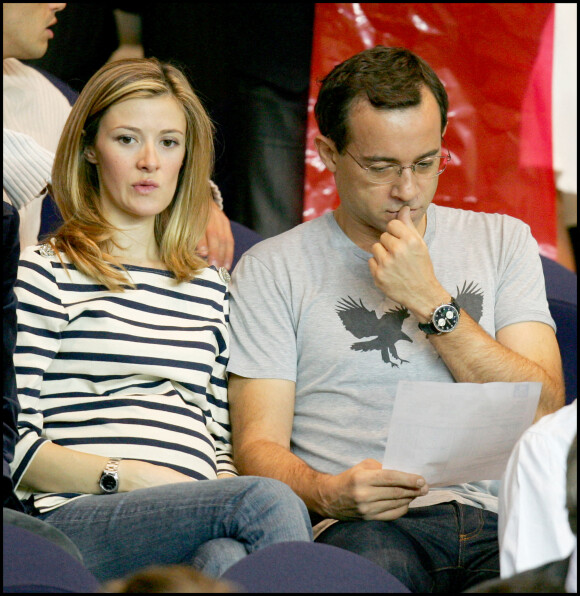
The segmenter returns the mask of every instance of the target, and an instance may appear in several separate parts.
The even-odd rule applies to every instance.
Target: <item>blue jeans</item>
[[[39,517],[63,532],[77,545],[83,556],[84,564],[100,582],[122,577],[148,565],[195,564],[209,575],[217,576],[242,557],[268,545],[286,541],[312,541],[311,525],[305,505],[286,484],[272,479],[253,477],[238,477],[204,481],[179,483],[111,495],[91,495],[73,501]],[[197,551],[202,547],[199,557]]]
[[[499,573],[499,551],[497,533],[497,514],[453,501],[448,503],[410,509],[406,515],[394,521],[360,521],[335,523],[321,534],[315,541],[340,547],[370,559],[391,573],[413,592],[461,592],[485,580],[497,577]]]

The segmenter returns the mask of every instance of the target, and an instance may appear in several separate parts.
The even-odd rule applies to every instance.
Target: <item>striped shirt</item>
[[[16,488],[40,446],[46,441],[87,453],[139,460],[172,468],[196,480],[213,479],[221,472],[236,473],[232,460],[227,396],[226,367],[229,355],[228,306],[228,285],[214,268],[205,268],[193,281],[177,284],[169,271],[127,265],[127,269],[137,288],[114,293],[69,265],[65,269],[49,246],[25,248],[20,260],[16,292],[18,299],[18,330],[15,362],[19,398],[22,409],[18,422],[20,437],[11,467]],[[25,499],[34,494],[34,505],[43,513],[82,495],[67,493],[32,493],[17,489],[18,498]]]

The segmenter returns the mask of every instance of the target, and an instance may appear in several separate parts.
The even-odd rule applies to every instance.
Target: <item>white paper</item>
[[[431,487],[486,480],[501,479],[511,452],[520,435],[532,424],[539,400],[542,384],[538,382],[506,383],[497,382],[484,384],[399,381],[382,467],[422,475]]]

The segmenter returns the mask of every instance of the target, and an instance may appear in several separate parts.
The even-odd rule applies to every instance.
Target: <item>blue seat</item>
[[[558,263],[548,258],[541,256],[545,279],[547,298],[551,314],[557,326],[557,338],[561,352],[566,390],[566,404],[570,404],[577,396],[577,275]]]
[[[95,578],[78,560],[52,540],[11,523],[3,523],[3,593],[45,593],[50,592],[73,593],[95,593],[99,591],[99,584]]]
[[[273,545],[252,553],[235,564],[224,573],[222,578],[234,583],[249,593],[410,593],[410,590],[391,574],[371,561],[347,550],[329,545],[309,542],[286,542]]]
[[[261,235],[247,227],[234,221],[230,221],[232,231],[234,238],[234,255],[231,270],[232,272],[241,256],[252,246],[263,239]]]

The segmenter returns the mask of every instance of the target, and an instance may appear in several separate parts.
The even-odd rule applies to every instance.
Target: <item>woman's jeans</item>
[[[91,495],[77,499],[39,517],[62,531],[77,545],[82,554],[85,565],[100,582],[122,577],[148,565],[192,564],[211,576],[219,576],[231,565],[248,554],[272,544],[287,541],[312,541],[312,532],[309,517],[305,505],[286,484],[272,479],[245,476],[220,479],[179,483],[111,495]]]
[[[438,592],[461,592],[483,581],[499,576],[499,557],[496,513],[453,501],[424,507],[410,508],[404,516],[392,521],[370,521],[338,522],[324,531],[315,541],[343,548],[364,556],[390,572],[413,592],[419,593]]]

